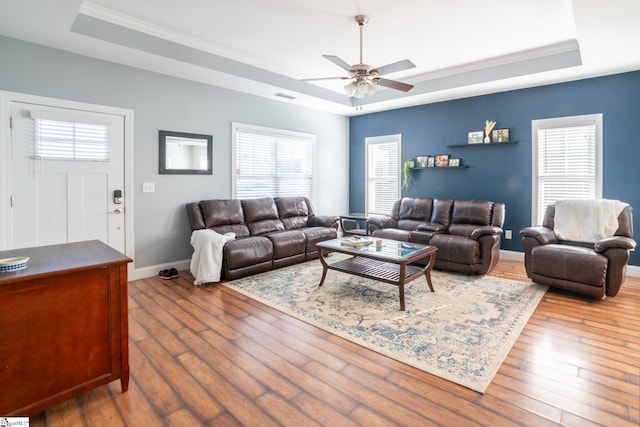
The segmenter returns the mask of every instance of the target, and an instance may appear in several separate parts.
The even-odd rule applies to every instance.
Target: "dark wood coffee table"
[[[323,272],[319,286],[323,285],[328,270],[335,270],[391,284],[399,287],[400,310],[405,311],[405,304],[404,285],[424,275],[431,292],[434,292],[430,274],[436,259],[437,246],[425,245],[384,239],[366,238],[362,239],[373,241],[369,245],[358,247],[347,245],[345,241],[353,242],[355,238],[351,238],[330,240],[317,243],[319,251],[319,259],[323,266]],[[352,257],[329,264],[325,259],[324,252],[337,252],[352,255]],[[425,266],[409,265],[427,257],[430,258]],[[381,240],[382,245],[376,245],[376,240]]]

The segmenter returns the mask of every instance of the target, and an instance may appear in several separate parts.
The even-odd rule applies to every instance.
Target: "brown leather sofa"
[[[319,257],[315,243],[337,238],[338,216],[316,216],[309,200],[304,197],[264,197],[266,198],[235,200],[208,200],[187,204],[186,209],[192,231],[208,228],[220,234],[231,232],[235,233],[236,238],[226,243],[223,249],[223,258],[221,276],[222,280],[231,280]]]
[[[421,198],[402,198],[394,203],[390,217],[372,217],[367,220],[367,229],[371,236],[438,246],[434,268],[455,271],[470,274],[486,274],[495,266],[499,259],[500,244],[505,212],[505,204],[488,201]]]
[[[595,243],[560,241],[554,231],[555,207],[553,203],[546,208],[542,226],[526,227],[520,231],[525,254],[525,266],[527,275],[533,282],[570,291],[597,298],[616,295],[626,277],[626,268],[629,257],[629,251],[634,249],[636,245],[633,236],[632,208],[628,206],[624,208],[618,217],[618,228],[613,237],[605,238]]]

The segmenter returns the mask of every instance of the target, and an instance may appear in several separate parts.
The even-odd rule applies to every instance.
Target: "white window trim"
[[[591,123],[595,123],[595,157],[595,197],[598,199],[602,198],[603,192],[603,113],[554,118],[546,119],[532,120],[532,188],[531,221],[532,225],[538,225],[542,223],[543,218],[537,218],[538,206],[538,129],[546,129],[584,125]]]
[[[317,167],[316,142],[317,138],[315,134],[306,133],[275,128],[266,127],[242,123],[236,122],[232,122],[231,160],[231,164],[232,168],[231,173],[231,182],[232,184],[231,193],[235,198],[237,184],[236,179],[236,133],[238,129],[252,130],[263,133],[271,133],[277,135],[283,135],[300,138],[308,138],[312,140],[312,170],[313,170],[311,187],[312,195],[310,199],[312,206],[316,206],[316,196]]]
[[[364,173],[365,191],[365,214],[370,215],[369,198],[369,181],[368,183],[369,174],[368,165],[369,145],[376,144],[394,142],[398,143],[398,164],[396,169],[397,171],[397,185],[398,195],[401,196],[401,169],[400,160],[402,157],[402,134],[395,134],[391,135],[387,135],[374,137],[365,137],[365,169]]]

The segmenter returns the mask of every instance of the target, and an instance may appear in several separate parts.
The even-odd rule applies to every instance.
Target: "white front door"
[[[124,197],[119,205],[113,196],[118,189],[124,196],[124,116],[20,102],[11,102],[11,149],[12,155],[10,225],[9,248],[37,246],[98,239],[125,254],[125,218]],[[106,147],[101,142],[105,137],[109,141]]]

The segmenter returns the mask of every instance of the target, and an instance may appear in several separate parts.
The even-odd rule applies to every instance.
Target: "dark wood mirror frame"
[[[198,134],[160,130],[159,133],[159,174],[183,174],[212,175],[213,148],[211,135]],[[186,150],[190,147],[199,147],[206,150],[207,164],[207,168],[200,168],[196,165],[179,164],[174,167],[167,166],[167,159],[171,160],[171,156],[166,155],[174,149],[170,146],[174,144]],[[190,157],[190,151],[186,151],[179,157],[186,158]]]

